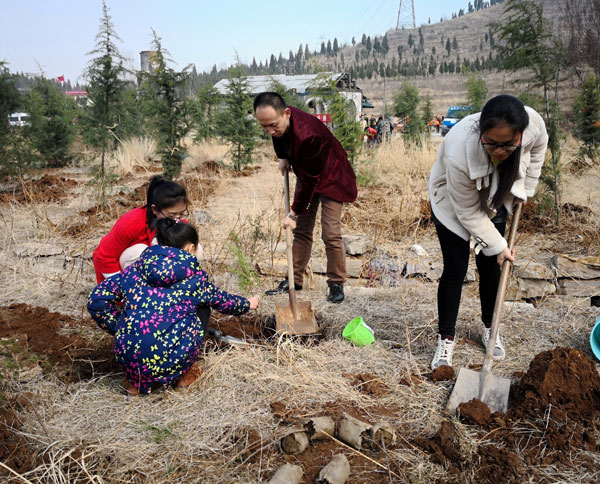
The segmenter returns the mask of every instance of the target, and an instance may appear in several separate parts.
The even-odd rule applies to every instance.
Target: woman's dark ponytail
[[[189,204],[185,188],[177,182],[169,181],[164,180],[161,175],[156,175],[151,178],[147,191],[146,207],[147,213],[147,226],[152,227],[156,217],[152,209],[153,204],[157,211],[160,211],[168,208],[182,202]]]
[[[195,228],[191,225],[185,222],[177,221],[167,217],[154,220],[154,227],[156,230],[156,234],[157,240],[160,245],[169,246],[182,249],[188,244],[190,243],[197,247],[199,242],[199,237]]]

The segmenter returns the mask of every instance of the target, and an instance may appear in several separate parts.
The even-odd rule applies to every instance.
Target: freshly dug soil
[[[100,373],[119,371],[114,355],[114,340],[108,337],[92,342],[82,336],[80,330],[85,328],[102,333],[95,323],[89,318],[78,320],[66,315],[49,311],[45,308],[29,306],[25,304],[13,304],[7,307],[0,307],[0,338],[14,338],[22,350],[39,355],[40,366],[47,370],[53,369],[58,377],[73,382],[89,379]],[[46,358],[50,368],[43,363]]]
[[[369,373],[361,373],[356,375],[348,374],[343,375],[353,379],[352,386],[356,387],[360,392],[377,397],[381,397],[390,393],[389,387],[377,376]]]
[[[465,423],[485,428],[485,440],[494,442],[479,447],[471,456],[463,456],[460,452],[460,440],[452,421],[444,420],[436,435],[427,440],[415,439],[414,443],[428,453],[432,462],[448,466],[449,475],[446,482],[462,482],[473,479],[467,473],[475,471],[477,482],[488,483],[508,482],[521,483],[525,478],[526,466],[545,466],[560,464],[571,467],[594,465],[579,451],[598,452],[599,448],[594,435],[595,419],[600,415],[600,377],[595,365],[586,354],[578,349],[561,347],[538,354],[533,360],[527,372],[512,389],[508,412],[504,415],[497,413],[490,414],[489,408],[477,398],[458,406],[459,419]]]
[[[432,378],[434,382],[443,381],[448,381],[454,379],[455,373],[453,367],[444,365],[435,369],[432,374]]]
[[[24,182],[20,188],[13,193],[3,193],[0,197],[0,201],[35,202],[53,202],[62,200],[68,196],[69,189],[76,187],[78,185],[78,181],[62,176],[58,176],[50,174],[46,174],[39,179],[31,181]]]
[[[533,359],[527,372],[516,389],[511,414],[518,417],[530,416],[539,417],[551,406],[566,414],[570,420],[586,421],[592,418],[600,412],[600,377],[595,365],[586,354],[579,350],[571,348],[560,347],[539,354]]]
[[[459,420],[466,424],[475,425],[486,426],[490,424],[492,420],[491,417],[491,412],[487,404],[476,398],[470,401],[459,404],[457,411]]]

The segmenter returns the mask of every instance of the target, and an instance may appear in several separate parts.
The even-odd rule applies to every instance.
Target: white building
[[[361,89],[356,86],[356,82],[350,78],[350,73],[327,73],[315,74],[247,76],[246,80],[252,95],[267,91],[272,91],[274,83],[280,83],[288,90],[299,96],[319,119],[327,123],[330,121],[327,102],[323,99],[321,94],[314,91],[320,81],[334,81],[339,93],[352,102],[350,109],[356,120],[360,120],[363,107],[372,107],[367,98],[363,96]],[[222,94],[226,94],[229,80],[224,79],[215,84],[215,89]]]

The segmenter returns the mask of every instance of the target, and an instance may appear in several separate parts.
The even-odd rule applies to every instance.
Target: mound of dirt
[[[542,415],[550,407],[554,410],[563,413],[571,420],[582,422],[592,418],[600,412],[600,377],[594,363],[582,351],[571,348],[560,347],[539,354],[533,359],[527,372],[516,389],[513,407],[512,415],[521,417]]]
[[[582,351],[572,348],[560,347],[539,354],[532,360],[528,371],[516,387],[513,398],[506,416],[508,421],[513,422],[528,420],[543,426],[543,431],[533,437],[525,450],[527,462],[548,465],[558,461],[566,464],[570,462],[572,453],[579,449],[595,452],[599,447],[593,434],[594,420],[600,413],[600,377],[594,363]],[[513,443],[517,437],[506,433],[504,437],[506,442]],[[545,446],[546,452],[540,451]]]

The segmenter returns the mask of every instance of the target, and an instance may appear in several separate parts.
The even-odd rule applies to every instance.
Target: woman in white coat
[[[445,137],[439,150],[429,179],[429,191],[433,219],[442,250],[444,267],[438,288],[438,343],[431,365],[432,369],[445,365],[452,365],[456,321],[460,302],[462,285],[467,271],[471,242],[475,244],[482,316],[482,343],[487,348],[501,265],[505,259],[514,262],[514,253],[510,251],[504,238],[507,216],[515,205],[534,195],[546,153],[548,137],[543,119],[536,111],[523,105],[521,101],[511,95],[499,95],[489,100],[481,112],[464,118]],[[506,356],[499,334],[494,347],[494,359],[501,360]]]

